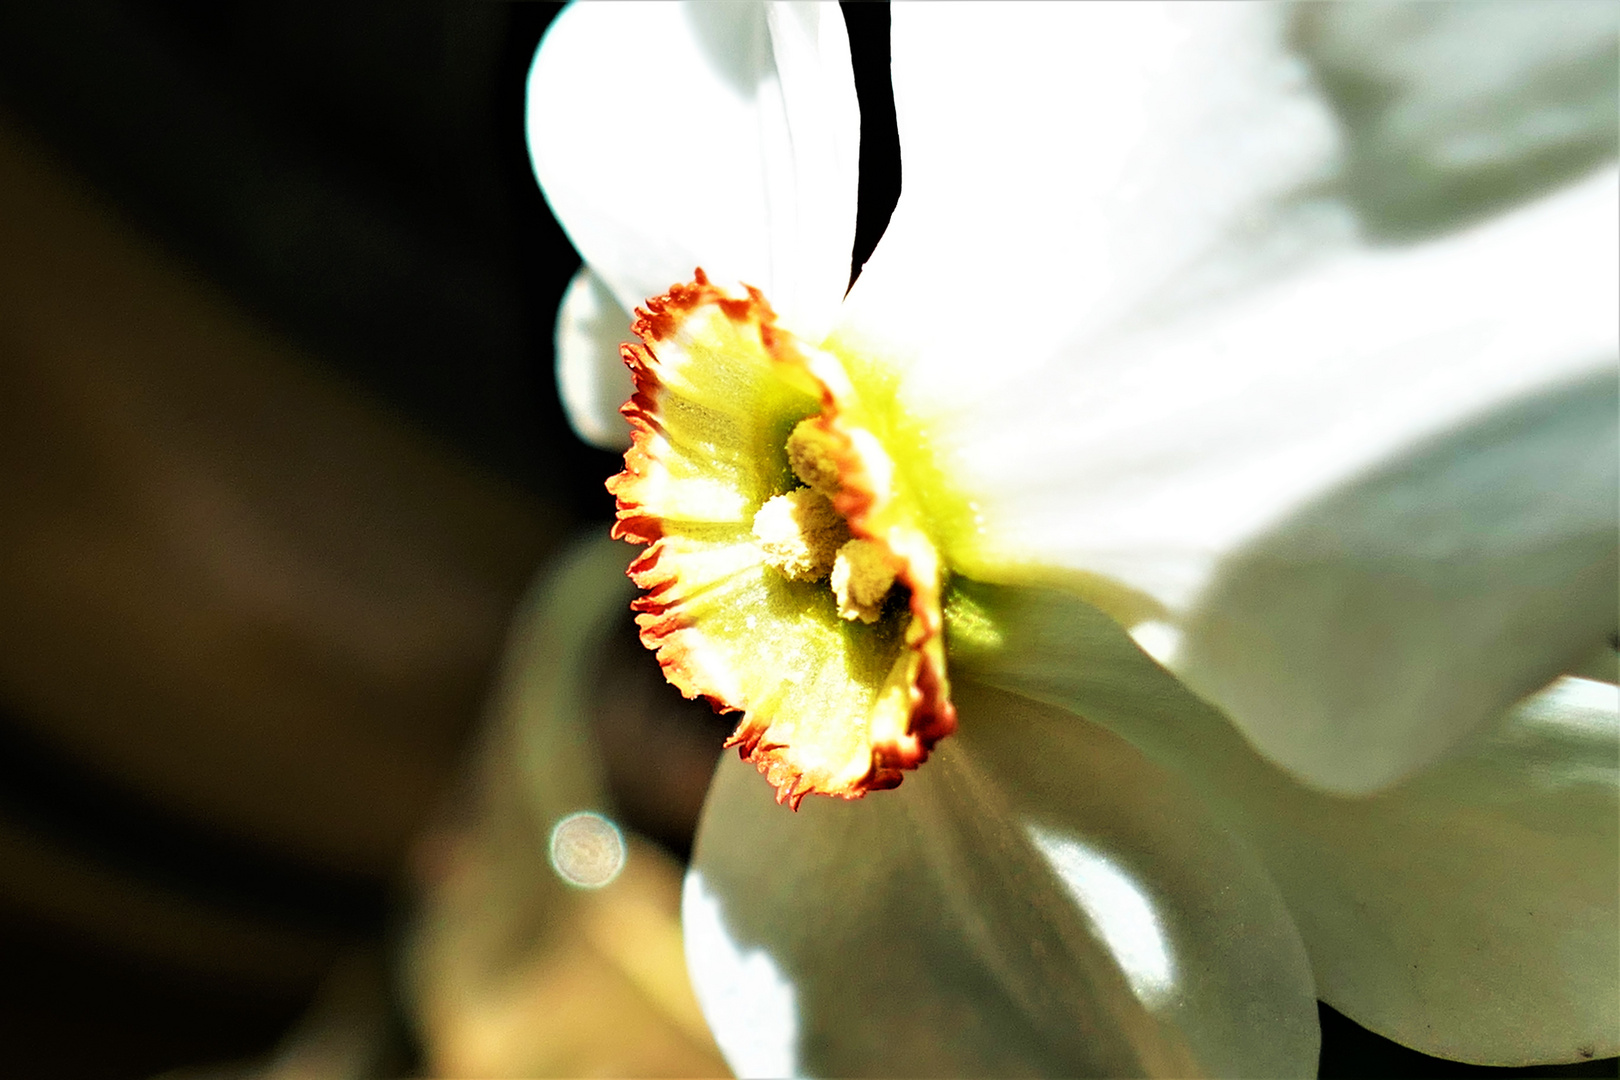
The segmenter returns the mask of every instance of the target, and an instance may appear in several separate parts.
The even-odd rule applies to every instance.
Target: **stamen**
[[[847,524],[826,496],[809,488],[800,488],[774,497],[763,504],[753,519],[753,534],[759,542],[767,563],[791,580],[816,581],[826,578],[833,569],[836,555],[850,538]]]
[[[823,418],[818,416],[798,422],[791,434],[787,444],[788,461],[795,475],[806,485],[830,498],[836,497],[841,487],[840,468],[836,454],[839,438],[827,430]]]
[[[831,572],[831,586],[837,598],[839,614],[845,619],[873,623],[881,616],[884,602],[897,576],[886,548],[869,540],[857,538],[849,541],[838,550]]]

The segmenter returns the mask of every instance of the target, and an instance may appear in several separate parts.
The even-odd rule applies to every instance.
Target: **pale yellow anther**
[[[884,602],[895,580],[896,574],[886,550],[881,546],[869,540],[857,538],[846,543],[837,551],[831,572],[831,586],[837,599],[839,614],[846,619],[874,623],[881,615]]]
[[[837,552],[850,540],[847,525],[826,496],[807,488],[799,488],[768,500],[754,516],[753,532],[769,565],[792,580],[815,581],[826,578],[833,568]]]
[[[838,444],[837,437],[824,430],[818,422],[819,418],[815,417],[798,422],[787,441],[787,453],[790,466],[799,480],[818,492],[829,497],[836,496],[841,486],[840,471],[836,451]]]
[[[872,624],[882,617],[884,604],[897,576],[893,556],[885,545],[864,538],[851,539],[848,525],[829,500],[841,490],[840,439],[822,427],[817,416],[797,423],[786,446],[790,466],[798,478],[809,486],[768,499],[755,516],[753,530],[768,564],[792,580],[819,581],[828,577],[842,618]]]

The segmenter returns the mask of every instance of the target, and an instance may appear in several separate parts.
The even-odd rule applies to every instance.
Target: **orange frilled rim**
[[[612,536],[649,547],[629,567],[629,577],[646,592],[633,602],[642,642],[655,652],[668,680],[689,698],[705,697],[718,712],[743,714],[729,742],[775,787],[778,801],[796,807],[808,793],[853,799],[898,785],[956,725],[944,655],[940,560],[905,503],[873,473],[871,439],[856,436],[861,405],[836,356],[805,346],[781,327],[765,297],[751,286],[735,296],[714,285],[699,268],[693,278],[638,308],[631,328],[641,342],[620,349],[636,390],[621,410],[633,430],[624,470],[606,483],[618,506]],[[843,624],[815,591],[774,578],[751,535],[752,515],[784,485],[786,431],[819,411],[818,425],[831,434],[843,486],[833,501],[854,535],[879,542],[889,551],[899,586],[881,625],[871,629]]]

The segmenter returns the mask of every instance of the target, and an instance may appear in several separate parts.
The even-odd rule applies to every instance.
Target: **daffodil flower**
[[[833,5],[574,5],[548,31],[529,78],[529,142],[544,194],[586,262],[558,313],[558,379],[582,436],[628,448],[616,534],[649,545],[633,565],[643,635],[678,688],[741,714],[735,742],[769,783],[732,757],[717,769],[685,888],[687,955],[708,1022],[740,1073],[1275,1075],[1315,1069],[1317,995],[1371,1028],[1429,1053],[1507,1064],[1616,1053],[1617,709],[1612,680],[1617,586],[1616,175],[1612,163],[1612,8],[1505,5],[1473,11],[1133,4],[894,5],[891,61],[905,184],[886,233],[848,294],[860,123],[843,21]]]

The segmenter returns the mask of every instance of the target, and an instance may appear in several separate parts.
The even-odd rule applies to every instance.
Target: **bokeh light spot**
[[[612,882],[620,873],[626,860],[627,850],[621,831],[613,822],[595,812],[583,811],[568,815],[557,822],[552,831],[550,841],[550,856],[552,867],[559,876],[572,885],[587,888],[600,888]]]

